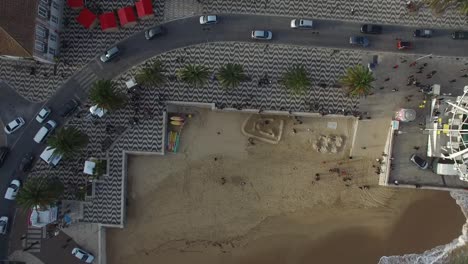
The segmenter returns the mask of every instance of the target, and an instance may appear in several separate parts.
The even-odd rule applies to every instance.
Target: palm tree
[[[115,83],[109,80],[97,80],[93,85],[90,91],[89,100],[94,104],[101,108],[108,110],[115,110],[119,108],[123,107],[126,101],[126,98],[121,92],[117,91]]]
[[[25,210],[32,209],[30,208],[45,207],[51,205],[58,201],[58,200],[63,193],[64,188],[62,183],[58,180],[44,177],[33,177],[28,179],[22,188],[20,189],[16,198],[17,203]]]
[[[189,64],[185,66],[177,72],[178,77],[183,81],[188,84],[197,87],[201,86],[207,82],[209,76],[209,72],[208,69],[202,66]]]
[[[468,0],[458,0],[459,5],[459,9],[462,14],[466,16],[468,16]]]
[[[288,91],[294,94],[301,94],[305,93],[310,86],[311,83],[309,78],[308,78],[306,70],[301,66],[297,66],[293,68],[284,73],[281,82],[285,87]]]
[[[352,97],[356,96],[360,97],[363,96],[367,96],[372,88],[373,88],[371,83],[375,80],[370,70],[362,65],[356,65],[356,66],[348,68],[346,74],[341,78],[340,82],[346,90],[348,96],[352,96]]]
[[[237,87],[240,83],[246,79],[246,75],[244,74],[244,70],[242,65],[230,63],[229,63],[222,66],[217,75],[218,79],[220,80],[221,86],[227,89]]]
[[[162,65],[161,61],[157,60],[157,61],[147,65],[137,74],[136,79],[138,83],[145,85],[151,85],[156,86],[163,85],[166,81],[166,77],[164,74],[163,63]]]
[[[60,129],[53,135],[48,139],[48,145],[55,149],[54,151],[54,155],[62,155],[65,157],[70,157],[82,148],[86,146],[88,142],[88,136],[77,129],[73,127],[64,127]]]
[[[454,0],[425,0],[425,2],[428,6],[435,14],[439,15],[443,13],[449,6],[453,4]]]

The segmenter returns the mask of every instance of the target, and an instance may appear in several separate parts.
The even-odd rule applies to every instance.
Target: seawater
[[[448,264],[449,259],[448,257],[451,252],[456,249],[460,247],[465,246],[468,241],[468,218],[467,222],[463,225],[460,236],[449,243],[445,245],[438,246],[432,249],[428,250],[421,254],[408,254],[400,256],[385,256],[380,259],[378,264]],[[450,193],[460,207],[466,218],[468,214],[468,191],[452,191]]]

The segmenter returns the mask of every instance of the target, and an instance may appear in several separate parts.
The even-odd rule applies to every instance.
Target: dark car
[[[433,31],[429,29],[417,29],[413,32],[413,36],[415,37],[424,38],[428,38],[432,37]]]
[[[399,50],[410,49],[411,49],[411,42],[407,41],[403,41],[399,40],[397,43],[397,47]]]
[[[0,147],[0,167],[2,166],[9,152],[9,148],[7,147]]]
[[[452,33],[452,38],[455,39],[468,39],[468,32],[464,31],[457,31]]]
[[[154,27],[145,31],[145,38],[148,40],[150,40],[157,36],[165,34],[166,31],[164,27],[160,26],[155,26],[157,27]]]
[[[365,24],[361,26],[361,33],[370,34],[381,34],[382,32],[382,26],[378,25],[369,24]]]
[[[33,160],[34,162],[34,157],[32,153],[27,153],[23,158],[20,164],[19,168],[22,172],[26,172],[30,170],[32,168]]]
[[[429,164],[428,163],[427,161],[415,154],[413,154],[410,158],[411,161],[415,164],[421,169],[427,169]]]
[[[71,100],[62,106],[59,112],[59,115],[62,117],[66,117],[70,115],[76,110],[79,105],[79,103],[77,100],[73,99]]]
[[[349,42],[352,45],[358,45],[364,47],[368,47],[370,43],[367,37],[359,36],[351,36]]]

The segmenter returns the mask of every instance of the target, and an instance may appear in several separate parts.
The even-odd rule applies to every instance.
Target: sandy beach
[[[444,192],[384,188],[377,185],[378,179],[373,170],[375,159],[372,155],[382,153],[373,142],[371,153],[355,154],[351,150],[355,121],[350,118],[302,118],[300,122],[287,116],[275,117],[284,121],[282,140],[276,145],[255,140],[253,146],[241,132],[241,126],[249,115],[236,113],[219,113],[195,108],[193,118],[188,121],[183,131],[179,153],[166,155],[130,156],[129,161],[128,184],[128,217],[126,229],[109,229],[107,233],[108,263],[312,263],[339,263],[345,260],[350,263],[376,263],[381,256],[423,251],[435,246],[446,243],[458,236],[465,218],[449,194]],[[323,135],[343,138],[344,145],[335,153],[320,153],[314,149],[315,141]],[[384,142],[385,132],[369,131],[369,138],[376,142]],[[354,149],[365,152],[357,142]],[[329,171],[340,168],[340,173]],[[356,156],[349,160],[350,153]]]

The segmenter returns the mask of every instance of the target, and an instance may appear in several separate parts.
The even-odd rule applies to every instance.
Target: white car
[[[255,30],[251,32],[251,35],[252,39],[267,40],[271,40],[272,38],[272,33],[271,31],[261,30]]]
[[[94,256],[87,252],[79,248],[74,248],[72,251],[72,255],[73,255],[77,258],[85,262],[86,263],[92,263],[94,259]]]
[[[50,108],[46,107],[42,108],[39,112],[36,117],[36,121],[40,123],[44,122],[46,118],[50,115],[51,111]]]
[[[57,125],[57,123],[53,120],[49,120],[45,125],[40,128],[36,134],[33,139],[36,143],[40,143],[44,141],[44,140],[49,134],[53,132]]]
[[[20,181],[15,179],[15,180],[12,181],[7,189],[6,193],[5,194],[4,198],[10,200],[15,200],[21,184]]]
[[[18,117],[9,123],[5,126],[4,131],[8,134],[10,134],[14,132],[24,125],[25,123],[24,119],[22,117]]]
[[[203,25],[216,24],[218,22],[217,17],[216,15],[202,15],[204,16],[200,16],[199,21],[201,25]]]
[[[313,27],[313,22],[312,20],[300,19],[293,19],[290,24],[291,28],[308,29],[312,29]]]
[[[1,216],[0,219],[0,234],[5,235],[7,231],[8,223],[8,217],[6,216]]]

